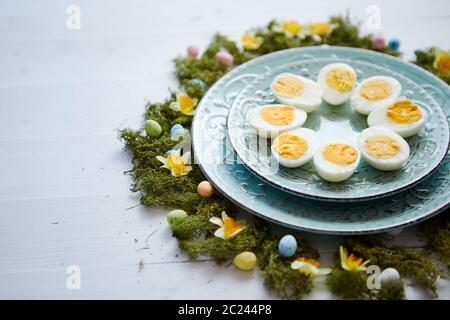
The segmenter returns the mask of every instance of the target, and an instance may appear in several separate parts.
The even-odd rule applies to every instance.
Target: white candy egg
[[[409,137],[419,132],[426,123],[427,115],[425,110],[413,101],[404,97],[401,97],[391,104],[382,108],[375,110],[369,115],[367,120],[369,127],[385,127],[397,133],[404,138]]]
[[[364,160],[371,166],[379,170],[386,171],[396,170],[402,168],[408,161],[410,153],[410,148],[407,142],[398,134],[386,128],[380,127],[373,127],[363,130],[358,137],[358,146]]]
[[[246,116],[247,120],[252,128],[255,130],[258,135],[264,138],[274,138],[280,133],[300,127],[304,124],[307,118],[306,112],[300,109],[295,108],[291,106],[281,105],[266,105],[250,109]]]
[[[285,73],[277,76],[272,83],[271,90],[279,102],[299,108],[307,112],[315,111],[320,105],[322,101],[323,90],[315,81],[293,74]]]
[[[344,63],[334,63],[327,65],[320,70],[317,80],[318,84],[323,88],[323,100],[332,105],[340,105],[347,101],[351,96],[356,82],[357,76],[355,70],[350,66]]]
[[[301,128],[293,130],[281,134],[274,139],[271,146],[272,154],[277,161],[283,166],[291,168],[302,166],[311,160],[320,145],[320,141],[317,134],[313,130],[305,128]]]
[[[334,142],[329,142],[321,146],[316,153],[314,157],[314,163],[316,170],[321,177],[326,180],[332,182],[340,182],[345,180],[352,176],[360,162],[361,154],[357,147],[352,143],[345,141],[338,141]]]
[[[386,282],[392,280],[400,281],[400,275],[398,271],[394,268],[387,268],[381,272],[380,278],[381,282]]]
[[[351,98],[352,107],[358,112],[364,115],[367,115],[373,111],[391,104],[400,96],[402,88],[400,82],[394,78],[387,76],[374,76],[363,81],[356,89]]]

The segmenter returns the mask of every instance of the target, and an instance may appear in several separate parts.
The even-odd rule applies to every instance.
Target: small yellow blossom
[[[239,42],[240,44],[244,49],[249,51],[258,49],[261,45],[263,41],[263,37],[257,37],[254,32],[247,32],[241,37]]]
[[[170,105],[170,108],[176,111],[179,111],[186,115],[192,115],[195,113],[195,109],[197,105],[198,101],[196,98],[192,98],[186,94],[182,93],[181,93],[177,95],[177,99],[174,103],[173,101]]]
[[[293,269],[310,276],[325,275],[330,273],[332,269],[328,268],[319,268],[320,264],[320,262],[314,259],[309,259],[302,257],[298,258],[292,262],[291,267]]]
[[[294,20],[289,20],[291,21],[285,21],[279,22],[273,26],[272,30],[277,32],[281,32],[285,34],[288,38],[298,37],[302,38],[304,35],[304,27],[298,22]]]
[[[170,170],[172,175],[176,177],[187,175],[192,169],[192,167],[186,165],[190,158],[190,152],[185,152],[181,157],[179,149],[174,152],[169,154],[167,158],[160,156],[155,157],[164,165],[160,167]]]
[[[370,261],[371,260],[367,260],[363,263],[363,259],[351,254],[348,257],[347,250],[341,246],[340,247],[340,252],[341,266],[344,270],[351,271],[364,271],[366,270],[366,266]]]
[[[450,51],[446,51],[448,52],[437,52],[433,65],[434,68],[438,71],[438,75],[442,77],[449,76],[450,74]]]
[[[233,238],[239,233],[245,229],[245,226],[237,222],[226,214],[225,212],[222,212],[222,218],[214,217],[210,218],[210,222],[214,224],[219,226],[220,228],[215,231],[214,235],[219,238],[221,238],[225,240],[229,240]]]
[[[317,35],[321,37],[325,37],[331,34],[331,33],[334,29],[336,26],[335,24],[331,24],[326,22],[320,22],[318,23],[314,23],[310,24],[308,29],[309,33],[314,34],[312,35]]]

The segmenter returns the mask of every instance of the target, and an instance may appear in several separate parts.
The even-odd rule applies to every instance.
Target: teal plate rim
[[[435,172],[443,162],[448,151],[449,145],[449,128],[443,111],[439,104],[430,97],[419,85],[400,74],[395,70],[391,70],[365,62],[341,58],[320,57],[276,66],[275,68],[262,74],[240,90],[238,95],[234,99],[227,117],[226,124],[228,139],[239,159],[252,173],[262,180],[284,191],[299,196],[307,198],[333,202],[340,201],[364,201],[389,196],[415,186]],[[399,171],[385,173],[369,167],[363,160],[359,167],[363,166],[366,168],[358,168],[359,173],[351,178],[349,182],[339,183],[328,183],[307,171],[295,169],[278,169],[269,176],[266,172],[272,170],[269,160],[272,156],[255,154],[254,149],[257,138],[256,133],[247,125],[243,111],[248,110],[247,106],[251,103],[252,107],[263,104],[277,103],[270,92],[260,92],[279,74],[289,72],[311,78],[318,70],[313,74],[308,70],[308,75],[301,74],[305,67],[313,65],[320,68],[325,65],[334,62],[343,62],[351,65],[362,75],[361,68],[376,70],[372,75],[390,75],[401,81],[403,87],[401,96],[406,94],[412,98],[421,98],[421,104],[426,104],[426,109],[430,109],[427,125],[444,124],[445,128],[439,127],[440,133],[435,128],[419,139],[422,134],[406,139],[413,141],[410,160],[406,166]],[[415,148],[423,147],[422,142],[427,141],[437,141],[439,134],[447,133],[444,139],[440,137],[439,143],[434,143],[436,155],[431,161],[425,161]],[[242,140],[250,140],[254,142],[253,147],[247,148]],[[301,174],[300,179],[291,179],[293,170]],[[332,110],[338,108],[343,109],[345,106],[329,107],[324,102],[321,108],[328,108]],[[373,182],[363,171],[367,171],[377,179]],[[308,129],[309,117],[304,127]],[[351,109],[349,101],[344,105]],[[363,117],[353,111],[349,111],[359,117]],[[315,115],[315,111],[307,116]],[[267,95],[261,99],[261,94]],[[368,75],[362,77],[361,82]],[[427,136],[430,132],[433,137]],[[364,191],[360,190],[363,184]],[[425,127],[422,131],[428,131]]]
[[[232,70],[214,84],[199,104],[192,126],[192,138],[195,159],[201,169],[217,190],[234,203],[259,217],[284,226],[310,232],[329,234],[362,234],[383,232],[395,228],[405,227],[427,219],[449,207],[450,203],[450,179],[448,173],[450,169],[450,158],[447,153],[446,161],[433,175],[413,188],[378,200],[362,201],[349,204],[337,202],[330,207],[330,202],[313,200],[291,195],[262,181],[252,174],[241,164],[235,161],[237,158],[226,140],[225,120],[231,103],[238,93],[243,84],[249,84],[263,69],[252,72],[251,68],[263,60],[268,67],[278,59],[294,60],[306,55],[324,54],[363,59],[376,59],[388,65],[398,63],[398,59],[368,50],[342,47],[321,46],[317,47],[299,48],[280,51],[257,58]],[[448,85],[431,74],[412,64],[406,62],[411,77],[424,88],[430,91],[433,98],[437,99],[446,114],[448,123],[450,116],[450,91]]]

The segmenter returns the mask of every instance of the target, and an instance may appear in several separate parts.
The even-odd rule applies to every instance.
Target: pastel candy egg
[[[286,235],[281,238],[281,239],[278,246],[278,250],[280,254],[284,257],[291,257],[295,255],[297,248],[297,242],[295,238],[291,235]]]
[[[392,268],[387,268],[381,272],[381,274],[380,278],[381,282],[384,282],[392,280],[400,280],[400,275],[398,271],[396,269]]]
[[[144,128],[148,136],[154,137],[158,137],[161,133],[162,130],[160,125],[157,121],[153,120],[147,120],[144,125]]]
[[[233,261],[235,266],[239,269],[246,271],[249,271],[254,269],[256,265],[257,260],[256,256],[253,252],[247,251],[237,254]]]
[[[194,59],[197,58],[197,57],[199,53],[199,48],[197,46],[193,45],[189,45],[187,48],[187,53],[189,57]]]
[[[175,154],[176,152],[176,150],[167,150],[166,152],[165,150],[164,156],[166,156],[166,157],[171,154]]]
[[[390,49],[394,51],[398,51],[398,50],[400,46],[400,40],[396,39],[391,39],[390,41],[389,39],[388,45]]]
[[[212,185],[209,181],[202,181],[198,186],[197,190],[199,195],[203,198],[207,198],[211,197],[214,193],[214,189]]]
[[[180,124],[174,124],[170,130],[170,136],[171,140],[178,140],[184,136],[185,131],[184,127]]]
[[[204,90],[208,89],[207,88],[207,86],[205,82],[199,79],[194,79],[190,80],[190,83],[199,87]]]
[[[184,210],[178,209],[176,210],[170,211],[167,216],[167,220],[170,226],[171,225],[177,224],[179,223],[185,219],[188,215],[187,214]]]
[[[375,49],[383,49],[385,46],[385,40],[383,36],[379,35],[376,35],[372,37],[372,47]]]
[[[233,56],[229,53],[224,51],[221,51],[216,54],[216,60],[221,63],[225,65],[229,66],[233,65],[234,60]]]

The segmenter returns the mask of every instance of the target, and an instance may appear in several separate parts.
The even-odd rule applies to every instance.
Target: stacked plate
[[[449,152],[450,89],[447,84],[420,68],[387,55],[360,49],[327,46],[302,48],[281,51],[255,59],[234,69],[220,80],[211,88],[198,106],[193,124],[193,144],[196,160],[204,173],[220,192],[238,205],[261,217],[279,224],[298,229],[321,233],[352,234],[380,232],[416,223],[437,214],[450,205]],[[311,163],[296,169],[275,166],[269,147],[259,139],[246,120],[247,111],[257,106],[277,103],[269,88],[275,76],[287,72],[315,80],[321,68],[329,63],[345,63],[353,67],[359,80],[378,75],[395,77],[402,85],[403,95],[417,102],[428,114],[427,123],[419,134],[407,139],[411,152],[408,163],[400,170],[385,172],[374,169],[361,161],[356,173],[347,181],[336,183],[328,182],[319,177]],[[349,101],[342,106],[332,107],[325,103],[316,111],[309,113],[304,127],[312,129],[323,139],[335,137],[354,140],[357,134],[367,127],[367,118],[353,111]]]

